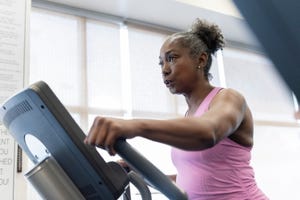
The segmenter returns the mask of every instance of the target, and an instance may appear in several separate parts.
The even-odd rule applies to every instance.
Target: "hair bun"
[[[191,27],[190,32],[193,34],[197,35],[197,37],[201,39],[207,46],[209,51],[213,54],[218,50],[223,48],[225,43],[224,40],[224,38],[220,29],[216,24],[211,24],[204,20],[199,20],[201,19],[197,18]]]

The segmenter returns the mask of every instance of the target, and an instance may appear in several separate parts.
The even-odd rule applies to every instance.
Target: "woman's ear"
[[[199,57],[199,67],[200,65],[203,69],[207,64],[208,60],[208,54],[206,52],[202,52]]]

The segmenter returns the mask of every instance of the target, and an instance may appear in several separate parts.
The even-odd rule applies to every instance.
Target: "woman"
[[[253,123],[251,113],[243,96],[235,90],[215,87],[210,84],[210,70],[213,54],[224,46],[224,41],[220,29],[215,25],[197,19],[189,31],[176,33],[167,38],[160,50],[159,63],[161,67],[163,80],[171,93],[184,95],[187,103],[188,109],[184,118],[165,120],[157,120],[137,119],[127,120],[97,117],[85,141],[88,144],[94,145],[108,150],[111,155],[115,155],[114,144],[117,138],[133,138],[138,136],[173,146],[172,147],[172,159],[178,171],[176,179],[177,185],[187,192],[189,199],[196,200],[222,199],[239,200],[263,200],[267,198],[256,185],[253,170],[249,164],[251,155],[250,154],[253,143]]]

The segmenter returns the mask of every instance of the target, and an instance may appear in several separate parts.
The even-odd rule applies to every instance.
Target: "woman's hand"
[[[113,118],[97,117],[96,117],[90,130],[87,136],[84,141],[86,144],[93,145],[99,147],[108,151],[110,155],[115,155],[116,151],[114,150],[114,146],[117,139],[124,138],[131,138],[135,137],[138,130],[137,126],[138,122],[137,124],[134,120],[126,120]]]

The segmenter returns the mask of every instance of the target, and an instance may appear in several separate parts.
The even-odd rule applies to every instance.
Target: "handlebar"
[[[119,139],[116,143],[114,147],[118,154],[135,170],[139,173],[153,186],[167,197],[172,200],[188,200],[186,193],[182,190],[169,178],[164,174],[156,167],[149,161],[143,156],[139,153],[129,144],[123,139]]]

